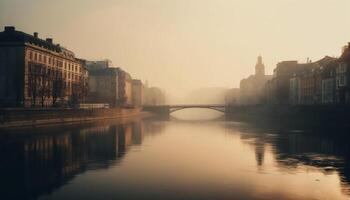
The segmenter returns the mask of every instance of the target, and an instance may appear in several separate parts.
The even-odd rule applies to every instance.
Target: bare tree
[[[74,105],[76,105],[84,102],[88,94],[88,84],[87,79],[83,76],[79,76],[81,77],[78,77],[77,81],[72,84],[72,90],[71,103]]]
[[[57,71],[53,71],[52,76],[52,91],[51,89],[52,95],[52,105],[55,106],[57,105],[57,101],[60,99],[64,98],[65,94],[66,85],[61,73]]]
[[[39,94],[39,75],[41,70],[41,66],[39,64],[31,62],[30,64],[29,62],[28,83],[28,95],[30,96],[31,100],[31,106],[34,107],[36,106],[36,100]]]
[[[51,71],[43,66],[41,66],[41,68],[39,76],[40,81],[39,82],[39,86],[38,93],[41,101],[40,101],[42,108],[43,106],[44,108],[46,99],[50,98],[51,94],[52,86],[51,87],[52,83]]]
[[[79,79],[79,101],[80,103],[84,103],[89,91],[87,79],[82,75]]]

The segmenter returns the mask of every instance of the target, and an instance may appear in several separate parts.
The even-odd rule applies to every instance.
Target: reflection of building
[[[266,134],[262,132],[256,132],[256,134],[242,134],[241,136],[241,140],[245,140],[247,141],[254,146],[255,153],[255,157],[256,163],[259,169],[262,169],[263,163],[264,165],[265,152],[266,138]],[[242,130],[240,131],[244,131],[246,130]],[[251,131],[250,128],[249,131]],[[255,142],[250,142],[253,141]]]
[[[80,102],[79,96],[83,98],[84,91],[86,90],[85,86],[86,73],[80,60],[76,59],[73,52],[64,48],[58,44],[54,44],[52,38],[48,38],[45,40],[39,38],[37,33],[31,35],[15,30],[15,27],[5,27],[5,31],[0,33],[0,106],[22,106],[26,107],[35,106],[49,106],[67,102],[75,104]]]
[[[262,166],[264,162],[265,149],[265,145],[264,141],[260,142],[257,142],[255,145],[255,153],[256,161],[258,166]]]
[[[144,125],[143,121],[139,120],[141,121],[133,122],[132,124],[133,128],[132,129],[133,133],[132,131],[132,140],[134,145],[138,145],[142,144],[142,142],[144,135],[143,136],[144,132]]]
[[[77,175],[89,169],[96,169],[105,168],[118,162],[118,160],[123,158],[129,146],[133,145],[134,142],[138,144],[142,143],[142,126],[138,120],[132,123],[116,125],[95,127],[80,129],[60,129],[48,134],[38,134],[37,132],[27,135],[2,135],[0,139],[0,155],[2,158],[0,161],[0,183],[2,187],[2,198],[7,199],[35,199],[44,194],[50,193],[55,189],[65,184]]]
[[[243,127],[239,130],[243,133],[240,137],[242,141],[245,141],[249,144],[254,145],[255,157],[258,169],[260,169],[264,164],[265,150],[267,146],[273,147],[272,152],[277,165],[280,169],[286,169],[291,172],[294,167],[297,171],[302,166],[311,166],[316,168],[321,172],[325,174],[339,174],[339,178],[341,182],[342,191],[350,195],[350,149],[348,143],[350,137],[347,133],[347,130],[340,130],[342,129],[333,130],[337,134],[330,134],[329,129],[321,130],[317,130],[314,132],[306,132],[295,134],[290,132],[289,128],[285,131],[280,132],[273,136],[265,133],[264,134],[265,128],[252,126],[253,127]],[[282,127],[283,131],[286,127]],[[267,128],[270,130],[271,126]]]
[[[264,100],[264,87],[265,83],[272,77],[269,75],[265,75],[265,67],[262,61],[262,57],[260,56],[259,55],[255,69],[255,75],[252,75],[245,79],[241,80],[240,85],[240,104],[244,104],[248,105],[259,104],[263,102]]]

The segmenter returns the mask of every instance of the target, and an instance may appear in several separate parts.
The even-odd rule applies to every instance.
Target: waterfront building
[[[289,104],[290,100],[289,94],[290,90],[290,80],[294,75],[302,70],[302,65],[298,64],[298,62],[296,61],[283,61],[279,63],[278,63],[276,68],[274,70],[273,76],[271,80],[269,80],[265,86],[265,90],[267,97],[267,103],[272,104]]]
[[[289,97],[289,102],[291,105],[295,105],[299,104],[300,100],[300,77],[296,74],[294,74],[292,78],[290,80]]]
[[[87,78],[87,75],[83,65],[73,52],[63,47],[58,44],[54,44],[52,37],[45,40],[39,38],[38,33],[32,35],[15,30],[15,27],[7,26],[3,32],[0,32],[0,106],[7,107],[24,107],[47,106],[67,104],[75,104],[80,102],[83,94],[86,89],[84,84]]]
[[[90,61],[86,61],[86,65],[88,70],[97,70],[111,68],[113,64],[112,65],[112,61],[108,59],[103,59],[105,60]]]
[[[165,95],[160,88],[154,87],[148,87],[147,83],[144,87],[143,91],[143,96],[144,102],[143,100],[143,105],[164,105],[165,103]]]
[[[324,66],[322,72],[322,104],[328,105],[331,104],[335,104],[336,101],[335,96],[336,95],[335,82],[336,82],[335,77],[336,68],[338,64],[337,60],[333,61]]]
[[[119,88],[118,90],[119,94],[118,94],[120,98],[119,99],[119,105],[124,106],[131,106],[133,105],[132,92],[132,79],[129,73],[125,72],[120,67],[118,73],[119,77],[118,80]]]
[[[133,105],[137,107],[142,106],[143,104],[142,95],[143,97],[143,86],[141,81],[136,79],[133,79],[132,82],[132,93]]]
[[[92,70],[88,73],[90,74],[89,79],[89,90],[88,99],[89,103],[98,103],[109,104],[109,106],[114,107],[118,105],[119,95],[119,90],[118,83],[119,85],[118,75],[118,71],[120,71],[116,68],[107,68],[103,69],[98,69]]]
[[[289,84],[289,103],[292,105],[317,105],[322,104],[322,89],[323,69],[331,62],[335,61],[337,59],[327,56],[322,59],[318,61],[314,62],[310,62],[302,64],[299,64],[299,70],[295,73],[293,75],[290,79]]]
[[[238,88],[231,88],[233,89],[229,89],[226,93],[225,100],[225,105],[231,106],[229,105],[235,105],[239,104],[240,93],[240,89]]]
[[[320,60],[312,63],[308,63],[303,65],[304,68],[300,74],[300,100],[299,104],[306,105],[318,105],[322,104],[322,72],[325,67],[326,66],[331,62],[336,60],[337,59],[327,56]]]
[[[344,49],[342,54],[338,60],[338,64],[336,68],[336,102],[339,104],[349,104],[350,102],[350,67],[349,69],[350,63],[350,43],[348,43],[348,44]]]
[[[126,72],[119,67],[112,67],[109,59],[104,61],[87,61],[87,68],[89,71],[90,76],[89,79],[89,97],[88,99],[89,103],[103,103],[108,104],[112,107],[121,106],[133,106],[132,89],[132,79],[129,73]]]
[[[272,76],[270,75],[265,75],[265,67],[262,61],[262,57],[260,55],[257,60],[257,63],[255,67],[255,74],[250,76],[246,79],[242,79],[240,83],[240,104],[249,105],[251,105],[263,103],[264,99],[264,86],[268,80],[272,78]]]
[[[306,105],[310,105],[315,104],[316,98],[316,91],[315,74],[316,69],[311,67],[313,66],[310,64],[307,66],[303,66],[306,68],[300,73],[299,74],[300,87],[299,92],[299,103],[297,104]]]

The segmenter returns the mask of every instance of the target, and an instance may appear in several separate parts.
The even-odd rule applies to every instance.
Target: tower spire
[[[262,60],[262,56],[260,55],[259,54],[257,61],[257,63],[255,67],[255,75],[259,76],[264,75],[265,75],[265,67]]]

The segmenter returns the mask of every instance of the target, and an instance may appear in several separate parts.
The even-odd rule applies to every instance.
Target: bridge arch
[[[223,113],[225,113],[225,107],[223,106],[200,106],[196,105],[190,106],[185,105],[183,106],[170,106],[169,111],[169,113],[174,113],[174,112],[186,109],[197,108],[209,109],[217,111]]]

